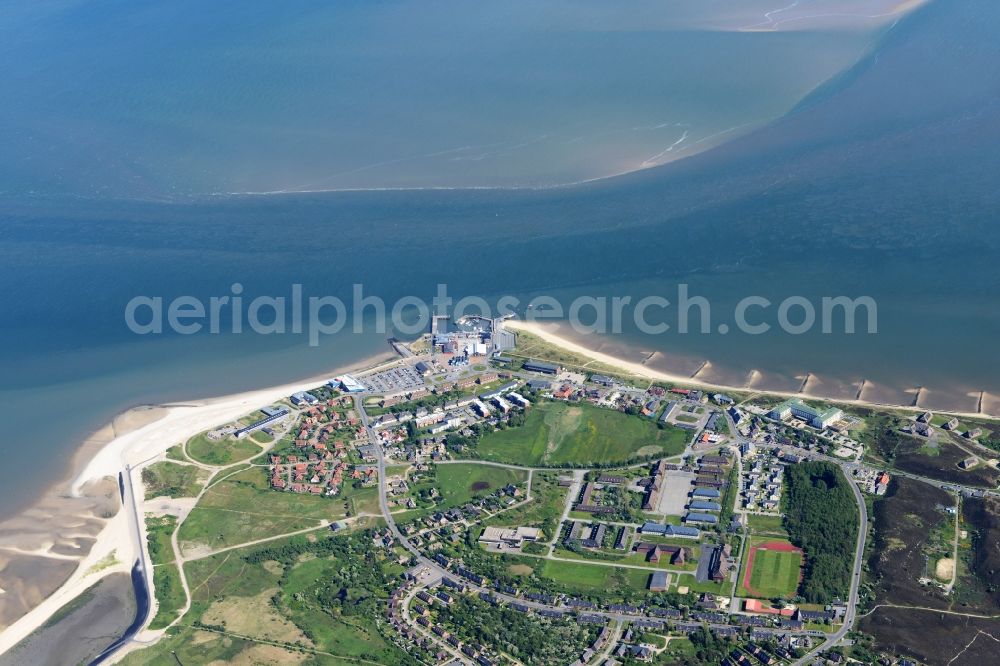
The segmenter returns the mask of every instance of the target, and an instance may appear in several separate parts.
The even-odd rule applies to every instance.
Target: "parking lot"
[[[688,496],[693,488],[693,484],[696,474],[678,470],[666,470],[664,474],[664,480],[657,508],[658,513],[670,515],[683,515],[688,501]]]
[[[392,394],[411,390],[425,386],[424,378],[416,371],[412,365],[400,365],[390,369],[362,376],[358,379],[373,393],[380,394]]]

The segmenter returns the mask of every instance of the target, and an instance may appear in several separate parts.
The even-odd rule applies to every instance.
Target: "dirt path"
[[[956,504],[953,549],[951,568],[951,579],[947,586],[947,591],[951,593],[957,580],[957,570],[958,550],[960,538],[961,512],[961,495],[956,492]]]
[[[171,547],[174,558],[173,565],[177,568],[181,585],[185,596],[185,603],[178,611],[177,617],[163,630],[176,626],[190,609],[192,601],[192,595],[183,565],[189,560],[182,554],[178,539],[179,530],[206,493],[214,484],[252,467],[251,460],[270,451],[280,438],[276,436],[272,443],[265,445],[260,445],[262,450],[245,459],[223,466],[215,466],[204,464],[194,460],[189,454],[187,448],[190,438],[184,441],[181,448],[182,454],[191,464],[210,472],[203,486],[194,499],[190,510],[180,515],[176,525],[170,537]],[[288,424],[294,424],[301,413],[297,410],[292,410]],[[217,550],[191,559],[200,559],[229,549]],[[228,470],[232,470],[223,476],[218,476]]]
[[[907,610],[916,610],[977,619],[987,620],[1000,619],[1000,614],[992,615],[987,615],[972,613],[967,613],[928,607],[918,606],[902,605],[887,603],[874,605],[868,612],[858,617],[866,617],[870,615],[880,608],[891,608]]]
[[[978,630],[969,643],[950,660],[946,663],[949,665],[959,658],[963,654],[973,645],[980,636],[985,636],[995,642],[1000,643],[1000,639],[998,639],[993,635],[981,630]]]
[[[286,645],[276,641],[272,641],[222,630],[205,626],[198,626],[197,630],[218,634],[251,642],[269,645],[288,650],[292,649]],[[347,656],[313,649],[297,645],[293,650],[307,652],[313,654],[328,656],[336,659],[364,664],[372,664],[376,666],[380,666],[379,662],[372,661],[356,657]]]

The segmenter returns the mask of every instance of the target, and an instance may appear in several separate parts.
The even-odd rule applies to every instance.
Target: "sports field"
[[[486,434],[478,444],[478,453],[485,459],[529,465],[552,465],[606,462],[623,462],[638,456],[653,455],[676,455],[683,451],[689,435],[686,431],[673,427],[660,429],[653,420],[638,416],[630,416],[615,410],[598,408],[592,405],[547,401],[538,403],[529,409],[524,425]]]
[[[778,597],[790,598],[796,594],[800,582],[803,552],[785,540],[770,539],[754,544],[749,551],[741,580],[740,590],[742,595],[766,599]]]

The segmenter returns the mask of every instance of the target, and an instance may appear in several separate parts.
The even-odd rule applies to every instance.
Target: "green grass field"
[[[783,526],[782,516],[771,516],[750,514],[747,516],[749,529],[755,534],[768,534],[786,536],[787,532]]]
[[[553,580],[565,587],[567,591],[588,594],[621,590],[641,591],[646,589],[650,572],[637,569],[619,568],[597,565],[579,564],[562,561],[544,560],[544,564],[535,568],[536,575]]]
[[[359,513],[377,513],[377,490],[373,488],[355,490],[348,487],[337,497],[331,498],[270,490],[265,468],[253,467],[241,471],[223,480],[212,484],[181,526],[178,536],[182,550],[188,553],[196,546],[206,546],[215,549],[308,528],[320,526],[320,521],[328,522]]]
[[[249,439],[238,440],[231,438],[227,438],[217,441],[210,440],[204,433],[194,437],[187,442],[186,449],[188,455],[197,462],[210,465],[225,466],[251,457],[261,452],[261,447]]]
[[[436,511],[464,505],[474,498],[486,496],[510,484],[523,484],[527,478],[527,472],[488,465],[472,463],[437,465],[433,474],[410,486],[410,494],[415,497],[422,491],[436,488],[440,494],[440,502],[424,501],[415,509],[395,514],[398,521],[405,521],[431,514]]]
[[[176,518],[170,515],[158,516],[147,514],[145,519],[147,531],[147,540],[150,557],[154,565],[153,576],[153,586],[158,605],[156,614],[151,622],[150,627],[154,629],[164,628],[173,621],[184,604],[185,598],[171,544],[171,536],[176,526]]]
[[[184,461],[190,461],[184,453],[182,444],[178,444],[169,448],[166,452],[166,457],[171,460]]]
[[[471,463],[469,464],[454,464],[438,465],[436,469],[437,486],[445,500],[444,506],[456,506],[464,504],[473,498],[489,494],[510,484],[521,484],[527,480],[527,471]]]
[[[251,435],[251,439],[260,445],[264,446],[273,442],[275,438],[262,430],[256,432]]]
[[[753,554],[752,561],[749,552],[740,580],[740,595],[762,598],[793,597],[798,589],[803,555],[797,551],[766,550],[758,548]],[[770,543],[778,543],[791,546],[787,541],[770,538],[753,540],[751,548]],[[749,569],[749,586],[747,575]]]
[[[677,428],[660,429],[652,420],[586,404],[569,404],[561,402],[541,402],[529,409],[524,426],[488,433],[479,443],[477,450],[484,459],[528,465],[550,465],[621,462],[643,455],[676,455],[682,452],[688,436],[687,432]]]

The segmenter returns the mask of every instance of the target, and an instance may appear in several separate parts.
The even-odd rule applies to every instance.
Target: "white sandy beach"
[[[163,457],[167,449],[209,429],[225,424],[298,391],[307,390],[323,383],[330,375],[326,375],[284,385],[189,403],[158,406],[153,412],[124,414],[118,421],[125,432],[112,437],[81,466],[70,485],[71,495],[82,498],[95,495],[94,488],[103,486],[103,492],[113,483],[113,495],[117,498],[117,476],[128,466],[134,469]],[[113,572],[128,572],[139,555],[127,516],[132,507],[125,507],[103,523],[86,555],[73,558],[78,564],[68,580],[0,633],[0,653],[5,652],[41,626],[53,613],[87,589],[103,576]],[[512,320],[504,324],[511,330],[528,332],[552,344],[623,372],[651,380],[714,390],[762,393],[786,397],[799,396],[822,398],[808,393],[757,390],[751,388],[701,382],[680,374],[674,374],[592,350],[561,335],[548,324]],[[23,549],[52,558],[66,558],[55,546],[58,539],[39,542],[37,538]],[[860,400],[836,399],[837,403],[917,411],[923,408]],[[90,569],[113,553],[116,563],[96,570]],[[375,358],[354,365],[354,369],[371,367],[377,363]],[[950,412],[958,416],[984,418],[986,414]],[[12,544],[6,544],[8,553],[16,549]],[[380,356],[383,362],[390,357]],[[0,590],[0,598],[7,592]]]
[[[877,402],[879,401],[834,398],[812,393],[761,389],[750,387],[703,382],[685,375],[675,374],[648,367],[640,363],[625,360],[590,349],[558,333],[551,324],[514,320],[507,320],[504,325],[512,331],[525,331],[561,348],[623,372],[651,380],[718,391],[750,392],[783,397],[801,397],[830,400],[839,404],[887,408],[915,412],[924,411],[927,407]],[[938,410],[960,417],[975,418],[995,418],[995,416],[985,413]]]
[[[163,457],[167,449],[211,428],[230,422],[293,393],[322,385],[335,372],[289,384],[181,404],[164,405],[155,409],[153,421],[149,421],[149,416],[132,410],[115,420],[121,424],[139,426],[111,439],[89,459],[71,481],[68,491],[73,498],[82,498],[92,494],[95,484],[101,484],[105,491],[113,485],[113,496],[117,500],[118,492],[117,477],[127,466],[135,468]],[[70,556],[71,560],[79,563],[66,581],[29,611],[0,632],[0,654],[4,653],[40,627],[57,611],[107,574],[117,572],[129,572],[139,555],[129,521],[130,507],[124,506],[112,517],[105,520],[88,552],[81,556]],[[47,559],[67,559],[53,549],[60,538],[34,535],[36,539],[23,549]],[[341,372],[363,369],[388,361],[392,356],[380,355],[354,364]],[[9,544],[4,550],[17,555],[19,547]],[[112,552],[115,562],[111,566],[106,565]],[[138,482],[138,473],[132,476]]]

